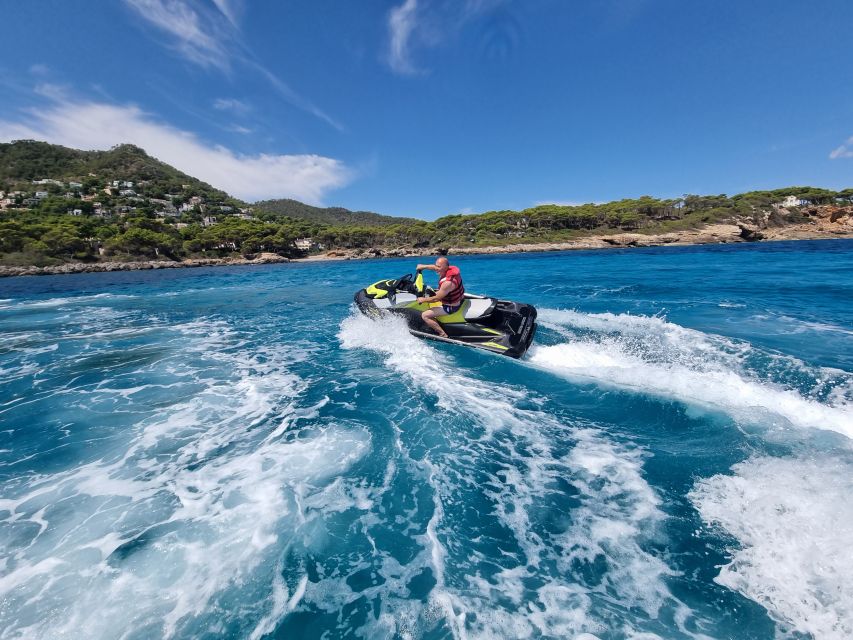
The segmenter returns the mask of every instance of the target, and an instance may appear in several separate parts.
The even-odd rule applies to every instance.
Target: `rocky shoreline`
[[[448,253],[452,255],[499,254],[526,252],[580,250],[664,246],[680,246],[771,241],[853,238],[853,207],[817,207],[805,212],[809,218],[807,222],[782,227],[758,226],[744,222],[708,225],[700,229],[679,231],[660,234],[620,233],[585,237],[574,241],[542,243],[522,243],[488,247],[448,247]],[[256,265],[295,262],[364,259],[387,257],[417,257],[431,254],[435,251],[408,247],[396,248],[340,249],[302,259],[291,259],[272,253],[262,253],[251,258],[195,259],[179,261],[157,260],[134,262],[71,263],[47,267],[25,266],[0,266],[0,277],[35,275],[47,275],[215,266]]]
[[[806,223],[781,227],[759,226],[747,223],[708,225],[700,229],[686,230],[659,234],[621,233],[590,236],[567,242],[521,243],[487,247],[450,247],[446,250],[451,255],[500,254],[527,252],[580,250],[665,246],[682,246],[773,241],[853,238],[853,207],[838,208],[831,207],[814,209],[810,213],[813,217]],[[419,257],[428,252],[407,247],[400,247],[395,249],[380,248],[366,249],[334,250],[324,255],[313,256],[304,260],[336,260],[365,259],[383,257]]]
[[[173,268],[188,268],[212,266],[256,265],[292,262],[291,259],[272,253],[263,253],[253,258],[193,259],[178,261],[159,260],[124,262],[70,263],[60,265],[40,267],[34,266],[0,266],[0,277],[35,275],[51,275],[123,271],[132,271]]]
[[[450,251],[456,254],[483,253],[508,253],[524,251],[555,251],[666,246],[681,246],[742,243],[767,241],[803,240],[853,238],[853,225],[849,229],[821,230],[810,228],[763,230],[747,225],[730,225],[721,224],[708,226],[700,230],[683,231],[651,235],[635,233],[626,233],[602,236],[595,236],[570,242],[510,245],[475,249],[465,248],[455,248]]]

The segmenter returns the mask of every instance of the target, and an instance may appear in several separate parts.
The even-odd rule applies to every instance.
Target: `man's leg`
[[[422,318],[431,329],[441,337],[447,337],[446,333],[439,323],[434,318],[445,315],[447,314],[441,306],[436,306],[422,313]]]

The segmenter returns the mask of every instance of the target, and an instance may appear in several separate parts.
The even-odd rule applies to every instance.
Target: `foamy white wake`
[[[756,457],[734,466],[732,475],[719,475],[699,481],[689,496],[706,522],[738,542],[730,551],[733,560],[721,569],[717,582],[763,605],[784,632],[796,632],[816,638],[853,638],[853,592],[846,587],[853,569],[850,541],[853,537],[851,461],[816,453],[816,459]],[[725,411],[737,419],[764,424],[825,429],[853,438],[853,407],[850,402],[851,374],[835,370],[810,370],[796,359],[776,354],[759,353],[748,344],[684,328],[656,317],[543,310],[541,321],[570,340],[564,343],[532,348],[530,360],[538,366],[579,381],[589,380]],[[823,401],[769,378],[780,371],[792,371],[808,384],[827,391]]]
[[[738,419],[780,426],[790,425],[831,430],[853,439],[853,404],[837,390],[826,403],[802,395],[799,391],[761,377],[760,373],[747,371],[744,362],[751,348],[745,344],[681,327],[657,317],[608,314],[594,314],[544,309],[539,315],[541,323],[562,332],[570,341],[550,346],[534,346],[530,351],[529,361],[537,366],[577,380],[589,380],[661,396],[724,411]],[[853,377],[848,372],[826,371],[825,376]]]
[[[18,310],[30,308],[55,308],[90,303],[98,301],[102,302],[108,300],[131,299],[136,296],[121,294],[100,293],[96,294],[76,296],[49,298],[41,300],[29,300],[23,301],[11,299],[0,299],[0,310],[4,310],[9,309]]]
[[[289,372],[291,352],[263,348],[246,350],[225,323],[205,322],[172,327],[179,350],[175,358],[155,365],[179,382],[190,381],[199,391],[149,415],[127,434],[126,443],[106,452],[103,458],[66,471],[29,477],[26,485],[0,499],[0,517],[11,541],[0,565],[0,638],[128,638],[194,635],[193,625],[213,611],[218,625],[229,619],[228,599],[249,583],[270,596],[241,606],[240,617],[260,620],[253,638],[272,630],[279,619],[297,605],[306,588],[305,578],[289,586],[283,583],[278,557],[280,536],[293,536],[319,512],[313,507],[340,502],[340,490],[332,481],[370,448],[370,434],[358,424],[314,421],[310,429],[300,428],[299,438],[290,437],[296,421],[317,416],[318,407],[299,407],[299,398],[308,383]],[[143,388],[122,390],[103,385],[93,391],[93,399],[105,394],[127,401]]]
[[[853,574],[853,479],[850,460],[823,456],[817,459],[756,457],[733,466],[733,475],[716,475],[697,483],[690,496],[705,522],[735,539],[737,543],[730,549],[731,561],[722,568],[716,581],[763,605],[781,627],[816,639],[845,640],[853,637],[853,591],[850,587]]]
[[[664,607],[679,624],[684,635],[698,637],[681,624],[690,617],[690,610],[672,595],[666,583],[672,572],[663,560],[647,550],[645,543],[659,531],[665,518],[658,496],[642,476],[642,452],[613,443],[594,428],[566,426],[544,412],[518,407],[531,405],[528,392],[484,382],[462,372],[432,344],[414,339],[398,319],[390,318],[375,321],[356,314],[343,321],[339,337],[345,349],[367,349],[381,354],[387,367],[416,389],[433,394],[448,415],[462,415],[480,426],[482,434],[447,432],[451,451],[422,462],[435,497],[435,509],[423,542],[437,583],[431,594],[431,609],[443,616],[456,638],[593,637],[610,629],[598,610],[599,598],[656,619]],[[517,559],[509,552],[495,575],[483,576],[480,569],[496,562],[472,546],[466,536],[479,535],[462,529],[463,524],[447,514],[461,504],[474,504],[485,494],[493,510],[481,517],[494,518],[511,533],[522,553]],[[578,504],[557,523],[541,521],[545,514],[553,514],[553,501],[566,500],[564,481],[572,484],[579,493]],[[626,621],[622,631],[627,636],[652,638],[656,635]],[[603,578],[594,584],[583,583],[584,567],[594,573],[605,566]],[[552,439],[575,442],[567,453],[560,453]]]

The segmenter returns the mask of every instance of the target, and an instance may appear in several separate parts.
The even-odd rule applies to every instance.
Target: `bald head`
[[[445,257],[441,256],[436,259],[435,264],[438,273],[440,278],[444,277],[445,274],[449,266],[449,260]]]

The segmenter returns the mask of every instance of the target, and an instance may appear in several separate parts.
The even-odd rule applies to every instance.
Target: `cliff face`
[[[591,236],[572,242],[558,243],[518,244],[501,247],[481,248],[452,248],[450,253],[501,253],[530,250],[552,250],[643,247],[670,245],[716,244],[750,242],[765,240],[780,240],[853,238],[853,206],[838,206],[827,205],[811,207],[799,212],[803,217],[803,222],[780,224],[775,216],[769,214],[762,220],[737,221],[729,224],[711,224],[698,229],[655,234],[626,233]],[[787,217],[791,212],[784,209],[781,213]]]
[[[801,210],[805,220],[801,223],[788,225],[776,228],[769,226],[763,231],[766,239],[776,240],[791,239],[802,239],[836,237],[853,237],[853,206],[844,206],[825,205],[805,208]]]
[[[782,209],[779,217],[769,214],[757,222],[753,219],[747,221],[737,220],[730,224],[717,224],[707,225],[700,229],[653,235],[637,234],[619,234],[586,239],[593,244],[598,241],[607,246],[654,246],[666,244],[703,244],[749,242],[769,240],[822,239],[837,237],[853,237],[853,206],[842,206],[824,205],[811,207],[798,211],[804,221],[797,223],[780,223],[778,218],[791,216],[792,212]]]

